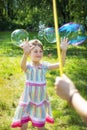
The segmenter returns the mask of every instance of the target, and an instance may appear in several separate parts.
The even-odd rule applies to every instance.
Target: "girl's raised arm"
[[[23,46],[20,48],[22,48],[24,52],[21,63],[21,67],[23,71],[26,71],[26,65],[27,59],[31,51],[34,47],[35,46],[30,46],[28,41],[25,41],[25,45],[24,43]]]
[[[62,52],[61,54],[62,62],[63,67],[65,63],[66,54],[68,46],[68,39],[66,38],[62,39],[61,40],[61,48]],[[53,63],[55,64],[50,64],[48,68],[50,69],[50,70],[59,68],[60,63]]]
[[[26,66],[27,58],[28,56],[24,54],[23,55],[21,63],[21,67],[23,71],[26,71]]]

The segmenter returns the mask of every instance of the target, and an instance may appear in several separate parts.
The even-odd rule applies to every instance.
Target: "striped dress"
[[[18,106],[16,110],[15,115],[13,119],[12,126],[11,124],[12,128],[19,127],[21,127],[23,124],[29,122],[27,121],[31,121],[33,126],[38,127],[42,127],[44,126],[46,122],[53,123],[54,123],[54,118],[53,120],[52,115],[51,108],[48,96],[46,90],[46,73],[48,69],[48,63],[44,63],[46,62],[42,63],[39,67],[38,65],[38,68],[33,67],[31,63],[27,64],[26,79],[25,84],[25,88],[20,100]]]

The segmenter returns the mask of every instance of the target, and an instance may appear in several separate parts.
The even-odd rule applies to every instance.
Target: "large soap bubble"
[[[11,33],[11,39],[14,44],[21,47],[22,45],[24,40],[28,40],[29,39],[29,35],[27,31],[23,29],[17,29]]]
[[[85,29],[83,25],[78,24],[71,22],[70,23],[64,24],[64,25],[60,27],[58,31],[59,31],[59,36],[63,38],[63,37],[67,37],[69,40],[69,44],[76,45],[83,43],[87,38]],[[55,43],[56,42],[55,31],[54,27],[48,27],[50,28],[45,28],[44,31],[44,36],[47,41],[51,43]]]
[[[64,25],[59,28],[59,33],[60,37],[67,37],[69,40],[69,44],[77,45],[83,43],[87,38],[85,29],[83,25],[78,24],[70,22],[71,23],[68,23]]]

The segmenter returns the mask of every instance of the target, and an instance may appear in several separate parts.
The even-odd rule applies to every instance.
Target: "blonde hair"
[[[29,45],[39,46],[43,51],[43,46],[41,42],[41,41],[38,40],[38,39],[34,39],[29,41]]]

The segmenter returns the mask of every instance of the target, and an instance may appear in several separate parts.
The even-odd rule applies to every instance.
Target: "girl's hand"
[[[64,37],[65,38],[61,38],[61,45],[60,46],[63,51],[66,51],[68,47],[68,38]]]
[[[21,46],[22,50],[23,48],[24,54],[28,56],[29,55],[31,51],[35,46],[33,46],[29,45],[29,41],[27,40],[25,41],[23,41],[23,45]]]

